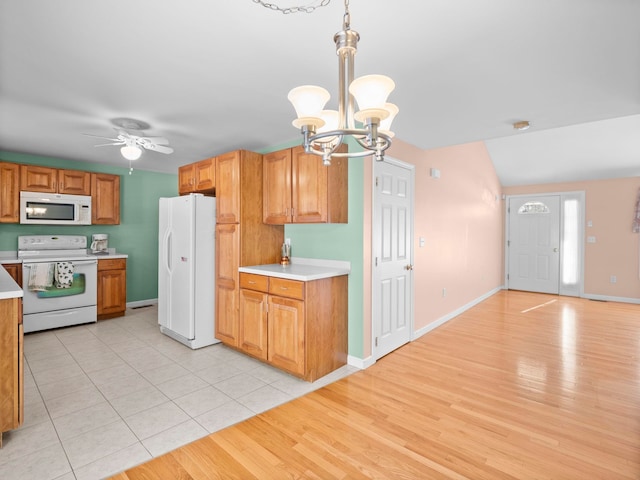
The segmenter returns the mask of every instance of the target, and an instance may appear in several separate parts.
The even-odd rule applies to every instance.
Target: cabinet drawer
[[[248,289],[253,290],[264,292],[268,292],[269,277],[262,275],[244,273],[240,272],[240,288]]]
[[[269,293],[280,296],[299,299],[304,299],[305,289],[305,283],[301,281],[283,279],[272,277],[269,283]]]
[[[98,271],[109,270],[126,269],[126,258],[119,258],[117,259],[98,259]]]

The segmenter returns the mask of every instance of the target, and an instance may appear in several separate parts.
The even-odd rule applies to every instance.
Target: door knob
[[[556,246],[553,250],[554,252],[558,252],[558,248]]]
[[[406,268],[404,269],[408,271],[413,270],[413,265],[409,264],[410,265],[407,265],[403,268]]]

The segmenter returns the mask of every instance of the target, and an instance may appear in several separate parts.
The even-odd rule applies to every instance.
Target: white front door
[[[507,281],[509,289],[555,294],[559,294],[560,244],[560,195],[548,195],[546,196],[518,197],[510,198],[508,215],[509,223],[507,247],[508,247],[508,276]]]
[[[377,359],[392,351],[411,340],[413,303],[413,277],[412,273],[413,251],[413,194],[414,172],[413,166],[387,158],[382,162],[374,162],[373,244],[372,288],[373,346],[373,356]]]

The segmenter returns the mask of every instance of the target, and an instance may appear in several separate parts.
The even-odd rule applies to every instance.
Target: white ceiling
[[[285,97],[292,87],[309,83],[323,86],[333,93],[328,108],[335,108],[338,72],[333,35],[342,28],[343,1],[335,0],[313,12],[284,15],[249,0],[110,0],[3,0],[0,4],[0,150],[127,166],[117,147],[93,147],[102,141],[80,134],[113,135],[113,119],[132,118],[150,124],[143,134],[166,136],[175,150],[170,156],[148,151],[133,165],[139,169],[175,173],[177,166],[238,148],[259,150],[296,139],[299,133],[290,124],[295,112]],[[350,0],[351,25],[361,36],[355,74],[383,73],[392,77],[397,85],[390,98],[401,110],[393,126],[397,138],[424,149],[485,140],[503,186],[640,175],[640,0]],[[313,0],[270,0],[283,7],[320,3]],[[527,132],[516,133],[510,124],[526,118],[533,125]]]

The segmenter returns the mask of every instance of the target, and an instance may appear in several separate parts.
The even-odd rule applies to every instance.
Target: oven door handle
[[[70,260],[65,260],[68,262],[74,265],[88,265],[97,264],[97,260],[82,260],[78,261]],[[26,268],[30,268],[36,263],[57,263],[56,261],[53,261],[49,262],[35,262],[27,263],[23,262],[23,266]]]

